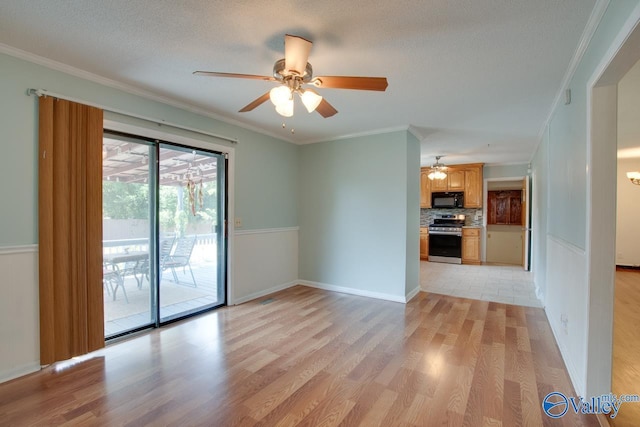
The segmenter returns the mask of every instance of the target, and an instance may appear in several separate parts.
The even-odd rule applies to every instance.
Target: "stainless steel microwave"
[[[432,208],[464,208],[464,192],[433,192],[432,195]]]

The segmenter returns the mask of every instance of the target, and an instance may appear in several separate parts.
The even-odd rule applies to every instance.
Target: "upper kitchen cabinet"
[[[448,191],[465,191],[465,170],[457,170],[451,168],[448,173]]]
[[[483,164],[476,164],[474,165],[467,165],[464,171],[464,204],[465,208],[482,208],[483,188],[482,190],[483,182]]]
[[[430,180],[431,190],[433,192],[444,192],[448,191],[448,175],[447,178],[443,179],[438,179]],[[429,171],[430,173],[430,169],[426,169]]]
[[[455,167],[451,166],[446,168],[446,172],[447,176],[443,179],[438,179],[430,180],[430,192],[464,191],[464,185],[465,175],[464,170],[458,169]],[[433,169],[426,167],[428,168],[421,168],[426,177]]]
[[[464,192],[464,208],[482,208],[482,203],[483,191],[482,187],[483,183],[483,164],[479,163],[476,164],[451,165],[446,168],[447,178],[439,180],[430,180],[427,175],[431,172],[431,168],[425,167],[421,169],[421,208],[431,208],[431,192]]]
[[[422,208],[431,208],[431,181],[428,177],[429,172],[427,168],[421,168],[421,181],[420,206]]]

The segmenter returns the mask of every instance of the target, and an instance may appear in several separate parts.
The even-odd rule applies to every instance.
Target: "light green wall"
[[[299,207],[300,229],[300,278],[304,280],[403,298],[407,284],[407,259],[418,258],[418,245],[407,245],[407,229],[413,227],[417,238],[419,226],[418,213],[419,194],[413,186],[411,192],[416,201],[408,202],[408,177],[413,174],[418,184],[419,155],[411,163],[414,173],[408,172],[408,146],[411,145],[412,154],[418,154],[415,141],[407,142],[407,132],[403,131],[302,146],[300,160],[300,188]],[[409,203],[415,212],[407,213]]]
[[[548,153],[549,163],[549,206],[553,213],[549,215],[549,233],[582,249],[585,248],[586,236],[587,190],[586,186],[587,162],[587,83],[629,14],[638,3],[638,0],[612,0],[593,37],[568,87],[572,90],[571,104],[558,106],[554,112],[548,129],[549,135]]]
[[[231,137],[240,140],[236,146],[235,197],[236,216],[242,218],[244,229],[254,229],[298,226],[296,195],[297,191],[297,167],[299,147],[287,142],[193,113],[111,88],[0,53],[0,131],[2,135],[3,155],[0,159],[0,180],[3,184],[0,194],[0,246],[24,245],[37,243],[37,167],[36,160],[37,138],[37,98],[25,95],[28,88],[46,89],[52,92],[121,110]],[[192,134],[189,137],[208,140],[200,135]]]
[[[406,234],[407,238],[406,245],[406,281],[405,294],[409,294],[420,286],[419,236],[420,218],[420,143],[416,137],[407,131],[407,156],[406,160],[407,168],[407,205]]]
[[[488,179],[510,177],[519,177],[528,175],[528,164],[517,164],[513,165],[504,165],[484,166],[483,171],[483,178]]]
[[[588,145],[587,100],[588,81],[594,74],[634,9],[640,4],[640,0],[611,0],[568,87],[572,90],[571,104],[557,106],[553,112],[550,124],[532,162],[533,175],[536,179],[538,203],[544,203],[545,212],[538,215],[540,226],[533,229],[533,239],[538,254],[546,254],[544,293],[545,310],[577,393],[589,396],[610,391],[610,338],[612,323],[613,283],[602,282],[590,287],[590,274],[600,272],[589,263],[600,262],[589,258],[590,254],[584,250],[590,236],[586,227],[587,213],[593,209],[587,202]],[[567,319],[567,327],[563,326],[561,319]],[[592,163],[600,160],[595,158]]]

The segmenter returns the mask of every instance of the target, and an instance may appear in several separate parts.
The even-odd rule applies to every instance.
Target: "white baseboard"
[[[13,368],[13,369],[0,372],[0,383],[6,382],[19,377],[39,371],[42,367],[37,363],[31,363],[23,365]]]
[[[406,295],[405,299],[405,303],[407,303],[410,301],[421,291],[420,286],[418,286],[408,293]]]
[[[404,298],[389,294],[367,291],[316,282],[303,280],[299,280],[275,286],[269,288],[237,299],[228,305],[238,305],[252,300],[257,299],[282,290],[298,285],[301,285],[329,291],[349,294],[390,301],[394,302],[407,303],[419,293],[421,289],[417,287],[408,293]]]
[[[403,303],[407,303],[407,298],[395,295],[383,293],[369,291],[345,287],[304,280],[299,280],[298,283],[302,285],[325,290],[361,296],[395,302]],[[419,287],[415,292],[419,292]]]
[[[297,281],[293,281],[291,282],[274,286],[270,288],[262,290],[258,292],[253,293],[237,299],[231,302],[230,305],[237,305],[271,294],[291,287],[300,283]]]

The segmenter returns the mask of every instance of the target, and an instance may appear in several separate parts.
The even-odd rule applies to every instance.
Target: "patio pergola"
[[[130,183],[146,183],[149,177],[149,158],[153,147],[137,142],[129,142],[126,137],[112,137],[106,133],[103,139],[103,180]],[[217,179],[217,164],[216,159],[197,150],[184,150],[179,147],[164,148],[159,148],[159,185],[178,186],[184,186],[189,179],[196,183],[213,181]]]

